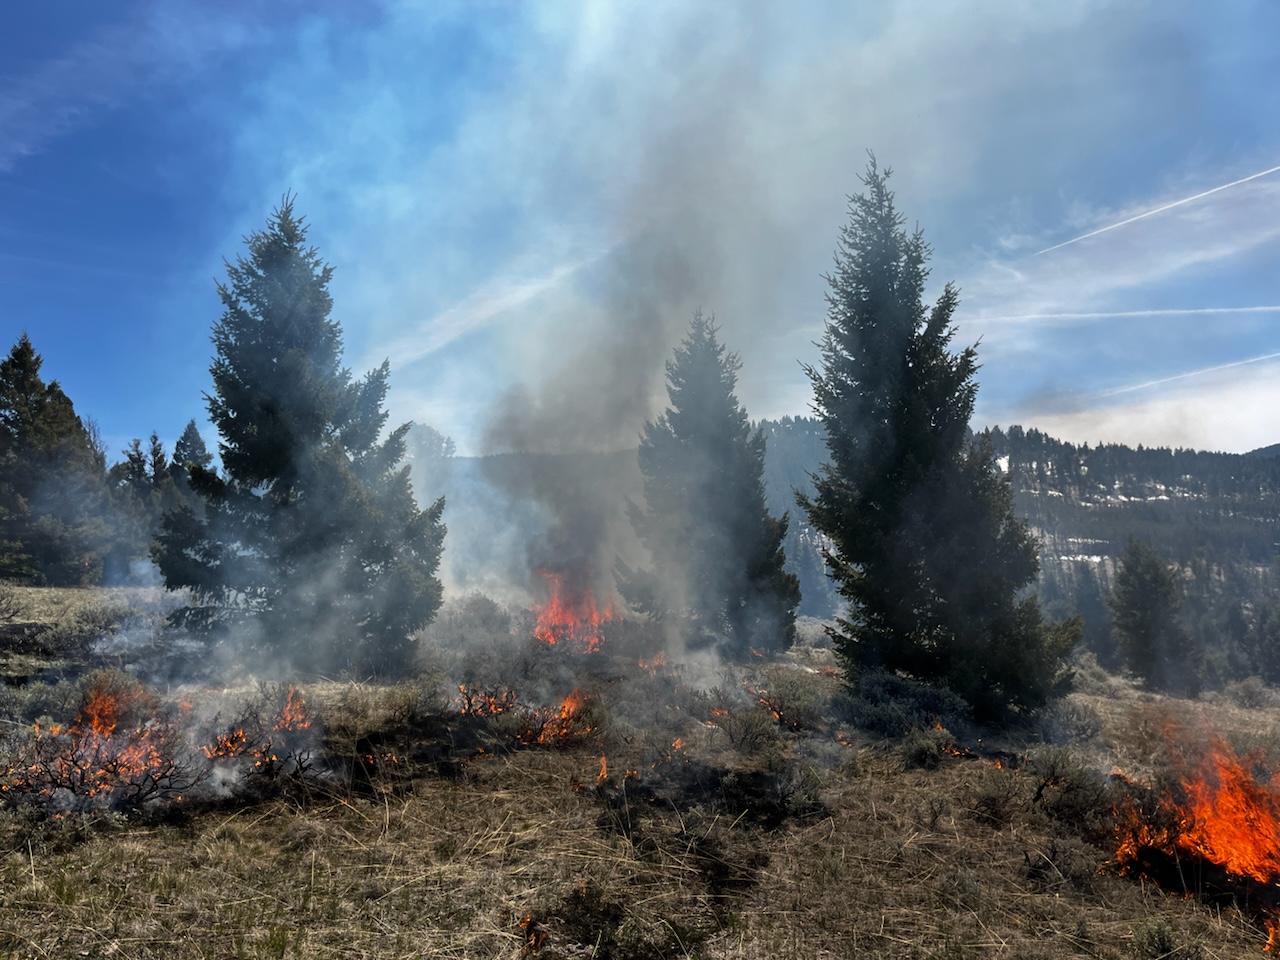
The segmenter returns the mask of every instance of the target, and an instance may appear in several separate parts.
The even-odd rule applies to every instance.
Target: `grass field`
[[[210,805],[161,817],[44,817],[18,811],[0,815],[0,956],[160,958],[374,957],[713,958],[979,957],[1211,958],[1261,955],[1265,936],[1248,917],[1123,877],[1108,867],[1109,851],[1083,840],[1053,805],[1036,799],[1051,746],[1013,739],[997,746],[1032,759],[1015,769],[999,768],[986,756],[935,754],[940,738],[883,739],[826,723],[733,746],[726,729],[682,719],[682,755],[750,772],[784,767],[796,792],[814,795],[773,827],[712,802],[647,803],[621,772],[641,756],[635,729],[602,723],[599,734],[552,749],[528,749],[472,756],[453,776],[398,768],[360,792],[324,782],[298,785],[265,800]],[[1218,703],[1169,701],[1143,694],[1122,681],[1095,676],[1070,699],[1078,716],[1097,719],[1074,732],[1071,756],[1094,769],[1155,769],[1170,716],[1211,724],[1222,734],[1258,744],[1274,740],[1280,712]],[[386,698],[380,688],[332,684],[302,688],[320,723],[351,733],[376,721]],[[824,686],[830,679],[810,671],[830,653],[811,649],[772,669]],[[62,611],[102,597],[31,594],[31,611]],[[608,756],[612,774],[597,787],[601,752]]]

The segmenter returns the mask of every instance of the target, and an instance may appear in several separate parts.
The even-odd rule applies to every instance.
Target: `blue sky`
[[[1183,203],[1178,202],[1280,165],[1280,6],[1241,3],[746,3],[24,4],[9,11],[0,42],[0,333],[10,342],[25,328],[82,413],[96,419],[112,451],[156,428],[170,443],[190,416],[202,418],[220,265],[286,190],[296,192],[321,252],[337,267],[333,293],[354,369],[392,359],[392,416],[429,422],[475,453],[518,441],[550,447],[623,445],[661,402],[661,362],[693,310],[713,311],[744,363],[740,393],[755,417],[804,412],[809,401],[798,361],[812,359],[823,316],[822,275],[868,149],[893,168],[900,206],[934,245],[934,278],[961,286],[960,338],[982,341],[981,421],[1034,423],[1075,440],[1184,444],[1240,451],[1280,440],[1280,307],[1280,170]]]

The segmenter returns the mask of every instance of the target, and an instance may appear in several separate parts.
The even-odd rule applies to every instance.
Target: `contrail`
[[[1108,397],[1137,391],[1206,374],[1276,359],[1280,359],[1280,351],[1266,354],[1245,359],[1193,370],[1162,378],[1100,392],[1096,397]]]
[[[1188,197],[1182,198],[1073,238],[1036,252],[1033,256],[1039,256],[1119,228],[1132,223],[1198,200],[1216,193],[1280,171],[1280,164],[1267,169]]]
[[[1142,318],[1172,316],[1261,314],[1280,313],[1280,304],[1235,307],[1171,308],[1090,312],[1063,312],[975,317],[972,322],[1006,322],[1044,320],[1086,320],[1120,318]]]

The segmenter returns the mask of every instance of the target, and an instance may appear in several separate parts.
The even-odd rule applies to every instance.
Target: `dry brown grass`
[[[1167,923],[1176,941],[1210,958],[1260,956],[1265,937],[1247,918],[1113,874],[1105,850],[1090,845],[1034,801],[1035,769],[996,770],[987,759],[944,757],[936,769],[907,768],[895,746],[823,729],[777,732],[779,747],[762,758],[734,750],[724,730],[705,726],[694,717],[679,730],[689,755],[715,764],[791,763],[818,772],[826,812],[770,831],[697,804],[606,803],[593,787],[602,748],[608,751],[614,782],[642,753],[634,738],[471,759],[458,781],[427,774],[387,779],[374,795],[320,788],[264,803],[203,812],[172,823],[105,823],[81,832],[70,818],[49,828],[11,816],[0,820],[0,958],[493,958],[655,960],[662,958],[1023,958],[1139,958],[1151,923]],[[1121,765],[1137,776],[1156,763],[1170,716],[1237,738],[1271,738],[1280,730],[1280,712],[1155,698],[1117,681],[1105,694],[1072,695],[1102,716],[1102,732],[1074,749],[1096,771]],[[387,720],[420,690],[317,683],[307,694],[336,730],[351,738]],[[762,671],[778,690],[826,665],[818,650],[789,678]]]
[[[598,765],[595,752],[524,753],[472,763],[464,783],[421,778],[405,796],[327,797],[206,814],[182,826],[126,826],[69,846],[45,837],[28,849],[15,841],[0,862],[0,948],[13,957],[517,957],[526,949],[520,919],[531,913],[549,935],[538,957],[592,956],[592,944],[574,940],[591,921],[565,912],[576,896],[594,890],[616,906],[619,917],[598,926],[597,939],[612,937],[615,957],[823,958],[828,957],[1127,957],[1132,939],[1147,917],[1167,918],[1183,942],[1202,944],[1208,957],[1249,956],[1261,951],[1261,934],[1233,912],[1219,913],[1106,873],[1103,852],[1077,843],[1070,863],[1056,847],[1062,832],[1022,804],[1009,825],[994,830],[974,807],[986,776],[1026,777],[1020,772],[998,773],[979,760],[949,760],[937,771],[908,771],[890,754],[864,747],[857,776],[832,773],[826,797],[831,816],[769,832],[718,821],[695,810],[636,816],[643,825],[631,838],[602,827],[602,807],[589,787]],[[716,838],[711,859],[755,882],[718,890],[708,879],[708,856],[694,841]]]

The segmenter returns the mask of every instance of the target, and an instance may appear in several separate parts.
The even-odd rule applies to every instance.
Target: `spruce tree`
[[[172,463],[176,466],[182,468],[184,472],[192,465],[208,469],[213,461],[213,456],[209,452],[203,438],[199,432],[196,422],[193,418],[188,422],[179,438],[174,445]]]
[[[1185,691],[1194,685],[1189,663],[1187,636],[1178,617],[1182,599],[1171,566],[1147,545],[1135,539],[1130,539],[1118,564],[1111,600],[1113,625],[1119,651],[1126,665],[1152,686],[1164,690]]]
[[[765,436],[751,427],[735,393],[740,361],[719,342],[717,328],[712,320],[698,313],[666,368],[669,409],[644,427],[638,454],[646,507],[632,509],[632,523],[654,560],[654,569],[640,576],[623,568],[622,592],[639,607],[687,615],[702,638],[722,637],[725,652],[740,656],[752,648],[777,651],[792,643],[799,590],[797,579],[785,571],[783,546],[789,519],[768,514],[764,488]]]
[[[100,582],[106,533],[105,464],[90,429],[76,414],[73,404],[56,381],[46,383],[41,376],[42,359],[24,333],[0,365],[0,577],[52,585],[80,585]]]
[[[391,674],[407,669],[412,651],[411,635],[433,617],[442,596],[436,573],[443,547],[442,499],[423,512],[413,499],[407,466],[401,466],[408,423],[384,434],[388,363],[357,380],[341,364],[342,328],[331,316],[330,268],[306,242],[306,228],[287,197],[262,230],[247,237],[247,254],[227,265],[227,280],[217,287],[225,311],[214,327],[213,393],[207,397],[210,418],[219,432],[220,475],[192,460],[190,483],[204,504],[202,513],[185,507],[168,515],[154,555],[169,588],[190,588],[198,602],[177,617],[184,624],[238,625],[242,636],[256,636],[265,656],[291,659],[299,666]]]
[[[889,173],[871,160],[863,180],[866,193],[850,198],[849,220],[839,236],[833,272],[828,276],[828,316],[821,346],[821,365],[805,367],[814,388],[814,410],[825,426],[828,461],[814,477],[815,493],[799,499],[815,527],[831,541],[826,562],[849,608],[831,635],[850,672],[867,665],[947,684],[985,716],[1041,705],[1065,685],[1063,661],[1079,626],[1046,627],[1035,598],[1020,598],[1038,571],[1037,544],[1026,525],[1013,516],[1011,488],[997,467],[990,443],[968,430],[976,395],[976,349],[951,350],[958,293],[948,284],[931,308],[923,303],[929,251],[919,231],[907,232],[888,185]]]

